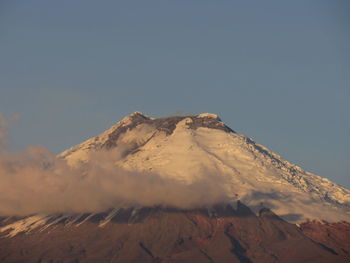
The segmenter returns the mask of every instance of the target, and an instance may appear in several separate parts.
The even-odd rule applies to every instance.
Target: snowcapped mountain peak
[[[350,191],[328,180],[307,172],[244,135],[235,132],[223,123],[216,114],[204,113],[197,115],[151,118],[141,112],[135,112],[114,125],[109,129],[97,136],[67,150],[59,155],[73,166],[90,161],[90,152],[114,149],[122,149],[122,154],[115,161],[115,165],[127,170],[141,172],[147,172],[151,171],[163,177],[170,178],[191,184],[197,180],[210,174],[218,174],[226,178],[225,188],[228,194],[234,196],[253,208],[260,209],[261,203],[286,219],[292,221],[302,221],[308,219],[316,219],[334,221],[350,219]]]
[[[135,122],[138,122],[144,120],[149,120],[150,118],[150,117],[146,115],[141,112],[136,111],[136,112],[133,113],[125,117],[119,122],[116,124],[119,124],[119,126],[125,126],[130,125]]]
[[[72,153],[75,152],[73,160],[75,158],[78,152],[82,155],[80,159],[84,160],[82,151],[85,151],[101,149],[110,149],[116,147],[119,137],[126,134],[133,134],[137,137],[143,137],[139,132],[136,136],[136,132],[143,130],[143,131],[147,130],[147,137],[150,131],[164,133],[167,135],[171,135],[175,129],[179,127],[181,121],[185,120],[186,123],[184,127],[195,130],[201,127],[204,128],[217,129],[229,132],[234,132],[233,130],[226,126],[216,114],[206,113],[190,116],[174,116],[158,118],[152,118],[140,112],[134,112],[115,124],[107,130],[99,135],[71,148],[60,154],[60,157],[72,156]]]

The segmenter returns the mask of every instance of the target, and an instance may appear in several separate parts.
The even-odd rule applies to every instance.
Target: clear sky
[[[201,0],[94,0],[0,0],[0,112],[7,114],[20,113],[22,117],[11,128],[11,139],[16,150],[29,145],[43,145],[57,153],[101,132],[126,115],[138,110],[155,117],[173,114],[177,111],[193,113],[210,112],[219,114],[226,124],[239,133],[243,133],[305,169],[350,188],[350,1],[330,0],[257,1]]]

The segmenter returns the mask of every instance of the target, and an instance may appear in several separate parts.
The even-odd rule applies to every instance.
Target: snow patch
[[[195,117],[202,118],[211,118],[215,119],[220,120],[219,116],[217,114],[209,113],[202,113],[198,115]]]
[[[113,209],[112,209],[106,217],[99,223],[99,227],[103,227],[111,221],[113,217],[117,215],[120,210],[119,208],[115,208]]]
[[[17,221],[13,223],[0,228],[0,232],[4,232],[9,231],[6,237],[12,237],[18,234],[19,233],[24,232],[28,233],[33,230],[45,225],[48,219],[46,215],[34,215]]]

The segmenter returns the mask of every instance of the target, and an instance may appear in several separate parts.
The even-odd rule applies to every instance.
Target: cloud
[[[141,206],[149,206],[158,205],[182,208],[192,208],[212,205],[216,203],[228,201],[230,197],[226,194],[225,187],[229,179],[222,175],[204,170],[197,180],[189,184],[175,179],[165,178],[154,173],[131,171],[127,171],[115,165],[115,156],[122,156],[121,149],[91,153],[90,162],[78,167],[70,167],[65,160],[58,158],[43,147],[30,147],[20,152],[9,152],[3,149],[0,155],[0,215],[25,215],[39,213],[65,213],[98,212],[114,207]],[[6,142],[8,120],[1,115],[0,123],[2,138]]]

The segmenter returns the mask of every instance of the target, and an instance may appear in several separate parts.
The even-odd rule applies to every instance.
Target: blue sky
[[[141,111],[154,117],[165,116],[180,111],[192,113],[210,112],[217,113],[234,130],[245,134],[307,170],[331,179],[350,188],[350,20],[350,2],[337,0],[252,1],[204,0],[140,0],[136,1],[44,0],[2,0],[0,4],[0,112],[7,114],[20,113],[22,117],[11,128],[11,139],[15,150],[31,145],[43,145],[56,153],[99,133],[132,111]]]

